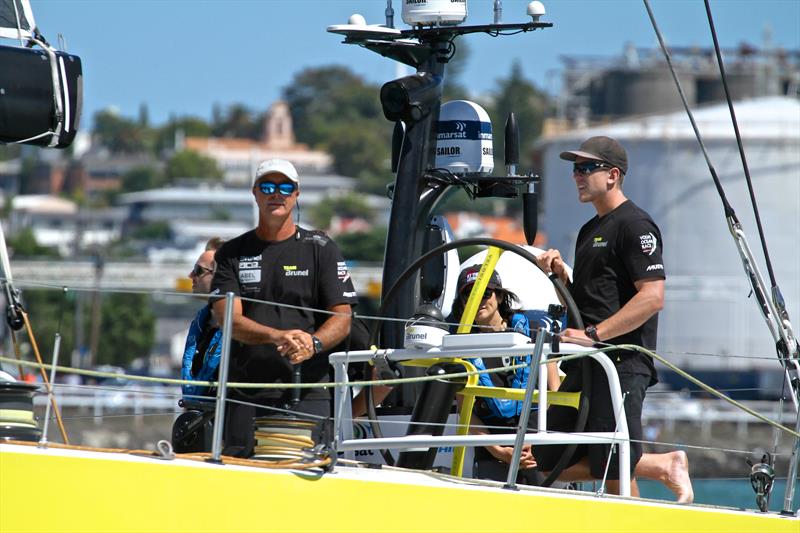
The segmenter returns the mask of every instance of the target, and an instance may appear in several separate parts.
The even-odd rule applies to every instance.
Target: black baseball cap
[[[600,161],[619,168],[622,174],[627,174],[628,162],[626,151],[618,141],[609,137],[601,136],[596,136],[588,139],[581,144],[578,150],[562,152],[559,158],[570,161],[574,161],[579,157]]]
[[[460,295],[467,288],[471,286],[476,281],[481,268],[480,266],[471,266],[464,269],[459,275],[457,283],[457,291]],[[494,289],[502,289],[502,283],[496,270],[494,269],[487,284],[487,288]]]

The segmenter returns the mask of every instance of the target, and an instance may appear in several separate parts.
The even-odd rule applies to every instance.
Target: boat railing
[[[453,446],[457,447],[498,445],[515,446],[515,457],[520,452],[522,444],[541,445],[574,444],[617,444],[619,451],[619,471],[620,491],[623,496],[630,496],[630,442],[619,379],[613,363],[605,354],[595,349],[561,342],[558,352],[553,352],[552,347],[543,342],[544,335],[539,335],[534,345],[527,336],[511,332],[490,335],[484,334],[450,335],[444,337],[442,346],[425,349],[386,349],[339,352],[330,355],[330,362],[334,369],[336,385],[334,395],[334,422],[335,446],[338,452],[344,452],[345,458],[354,458],[355,450],[390,449],[410,449],[428,447]],[[532,354],[531,363],[531,376],[538,375],[538,379],[529,379],[524,402],[531,404],[534,387],[538,387],[538,429],[534,432],[528,432],[527,417],[531,409],[523,409],[517,434],[453,435],[417,435],[393,437],[354,439],[350,388],[347,367],[354,363],[374,362],[379,358],[399,363],[428,358],[444,359],[508,357],[522,357]],[[591,357],[600,364],[607,376],[616,423],[616,432],[586,432],[572,433],[550,432],[547,427],[547,413],[548,397],[546,373],[546,364],[550,357],[572,356]],[[512,460],[507,485],[514,486],[519,462]],[[448,348],[448,337],[459,337],[458,348]],[[490,339],[491,347],[485,344]]]

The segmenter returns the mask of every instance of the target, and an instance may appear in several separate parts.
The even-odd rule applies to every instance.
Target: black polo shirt
[[[660,231],[649,215],[628,199],[611,212],[601,217],[595,216],[582,227],[577,238],[573,279],[570,289],[586,325],[600,323],[621,309],[637,292],[634,282],[644,280],[666,279],[662,256],[663,242]],[[651,358],[639,352],[619,351],[608,353],[620,373],[651,375],[653,385],[657,381],[656,371]],[[612,344],[636,344],[652,350],[656,348],[657,327],[658,319],[656,314],[635,330],[615,338],[603,340]]]
[[[289,305],[324,310],[338,304],[355,304],[357,300],[349,271],[336,244],[324,232],[310,231],[298,227],[294,236],[282,241],[263,241],[252,230],[224,244],[216,253],[217,268],[212,284],[212,293],[221,294],[232,292],[238,296]],[[292,366],[287,359],[279,354],[274,344],[248,345],[234,341],[232,345],[230,376],[231,381],[287,383],[292,381]],[[331,315],[308,310],[242,300],[243,315],[261,324],[278,329],[299,329],[313,334]],[[329,366],[327,352],[315,356],[301,364],[302,381],[315,383],[328,380]],[[281,391],[265,390],[260,396],[266,398],[282,397]],[[329,393],[314,389],[310,397],[327,397]]]

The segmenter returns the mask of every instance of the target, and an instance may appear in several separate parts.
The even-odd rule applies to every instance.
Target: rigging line
[[[20,313],[23,319],[27,334],[37,362],[35,363],[29,363],[26,361],[19,361],[19,364],[39,367],[42,379],[48,390],[51,390],[51,385],[45,370],[45,368],[53,365],[45,365],[42,360],[29,318],[27,312],[21,309]],[[63,440],[65,444],[69,444],[68,437],[56,402],[55,395],[49,394],[49,401],[52,405],[54,411],[58,422],[58,426]]]
[[[603,496],[604,492],[608,473],[613,454],[615,453],[615,447],[617,435],[619,428],[619,421],[615,425],[615,429],[613,434],[612,441],[609,445],[609,451],[605,466],[604,473],[600,483],[600,486],[596,493],[597,496]],[[622,396],[622,400],[620,407],[616,414],[616,418],[619,420],[624,409],[624,402],[629,392],[625,392]],[[630,434],[627,439],[630,443]],[[630,460],[630,453],[629,458]]]
[[[686,351],[682,352],[676,351],[662,351],[663,354],[678,355],[687,355],[707,357],[718,357],[727,359],[730,358],[748,359],[759,360],[775,360],[774,356],[749,355],[727,354],[722,354]],[[790,360],[790,357],[779,357],[778,359],[782,361]]]
[[[641,439],[628,439],[632,442],[636,442],[644,444],[649,444],[675,448],[680,449],[684,448],[697,450],[718,451],[727,453],[746,454],[752,454],[752,450],[746,450],[726,448],[717,447],[705,445],[656,441],[652,441]],[[566,435],[570,433],[564,432],[553,430],[548,430],[543,433],[558,435]],[[586,438],[595,438],[590,434],[586,434]],[[788,453],[778,454],[784,456],[789,455]],[[653,452],[643,452],[646,453],[655,453]],[[595,437],[599,439],[602,437]]]
[[[714,182],[716,188],[721,199],[726,216],[739,223],[734,211],[728,201],[716,171],[710,159],[703,140],[689,105],[681,84],[678,78],[670,55],[656,21],[650,5],[649,0],[643,0],[644,4],[669,68],[678,90],[680,97],[689,119]]]
[[[796,437],[800,439],[800,433],[794,430],[785,427],[779,423],[768,418],[747,407],[739,402],[730,398],[714,389],[671,363],[656,353],[639,346],[622,344],[618,348],[625,349],[635,350],[650,356],[664,364],[686,379],[710,393],[764,422],[772,426]]]
[[[131,413],[112,414],[92,415],[68,416],[63,416],[63,420],[71,421],[78,420],[96,419],[115,418],[145,417],[166,416],[171,416],[178,415],[184,412],[183,410],[173,411],[174,410],[165,411],[159,412]],[[55,417],[51,415],[51,419],[52,421]]]
[[[319,388],[326,389],[345,386],[359,386],[390,385],[430,381],[434,381],[442,378],[442,376],[416,376],[418,377],[399,378],[380,380],[349,381],[343,382],[297,383],[280,383],[228,382],[228,387],[239,388],[289,389],[294,388]],[[196,381],[171,378],[162,378],[114,373],[72,368],[58,365],[56,368],[59,372],[101,377],[123,378],[128,380],[179,385],[185,384],[207,386],[216,386],[220,383],[213,381]],[[449,378],[467,377],[474,375],[497,373],[521,368],[527,365],[512,365],[505,367],[445,374]],[[26,361],[20,361],[21,365],[50,369],[53,365]],[[0,362],[14,363],[14,360],[0,355]]]
[[[709,0],[704,0],[704,2],[716,56],[720,71],[721,78],[737,142],[752,206],[770,280],[772,287],[776,287],[777,284],[764,233],[750,173],[736,116],[731,96],[728,85],[727,77],[715,27],[710,7]]]
[[[684,443],[638,439],[628,439],[632,442],[668,447],[678,449],[686,448],[690,449],[716,451],[741,454],[751,454],[752,450],[735,449],[718,447],[698,444],[690,444]],[[460,425],[457,423],[427,423],[381,419],[381,424],[396,425],[421,424],[447,428],[450,427],[456,428]],[[509,426],[478,425],[471,424],[470,427],[485,429],[509,430]],[[365,424],[369,421],[365,418],[358,418],[354,419],[346,418],[345,421],[357,422]],[[544,433],[562,435],[570,433],[554,430],[541,431]],[[789,455],[786,453],[779,453],[774,455],[775,457]]]
[[[656,353],[643,347],[631,344],[612,345],[607,343],[599,342],[594,344],[604,346],[591,352],[582,352],[558,357],[554,357],[542,362],[543,365],[549,362],[564,361],[582,358],[594,353],[605,353],[612,350],[630,350],[637,351],[649,356],[665,365],[687,380],[700,387],[704,390],[762,421],[794,436],[800,438],[800,433],[792,429],[786,427],[764,416],[723,394],[678,367]],[[582,339],[572,338],[561,333],[556,335],[567,341],[581,341]]]

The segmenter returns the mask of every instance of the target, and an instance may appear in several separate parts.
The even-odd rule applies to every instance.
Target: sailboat
[[[403,3],[403,17],[412,29],[395,30],[391,2],[387,4],[387,24],[374,27],[355,15],[344,25],[331,26],[328,31],[346,36],[345,41],[415,67],[417,73],[385,84],[380,94],[387,119],[395,122],[395,179],[383,277],[382,317],[402,319],[383,322],[379,347],[332,353],[334,401],[333,436],[330,445],[303,450],[298,456],[271,460],[239,459],[224,455],[221,439],[232,321],[225,320],[211,453],[175,454],[168,442],[159,443],[157,452],[103,449],[47,443],[47,427],[37,443],[14,439],[0,443],[0,531],[538,531],[798,532],[800,519],[792,506],[800,427],[782,429],[796,438],[782,513],[693,504],[687,505],[630,497],[629,442],[615,368],[602,351],[558,342],[558,336],[539,331],[534,341],[518,332],[491,334],[449,334],[416,312],[419,301],[442,304],[452,297],[452,273],[461,268],[452,252],[460,246],[487,245],[474,294],[481,294],[503,251],[530,261],[531,250],[491,239],[452,240],[442,222],[429,217],[434,205],[449,188],[464,183],[485,194],[507,195],[524,186],[525,230],[530,244],[536,235],[537,176],[517,174],[518,148],[514,147],[514,119],[509,120],[506,137],[507,177],[486,176],[481,135],[471,139],[475,162],[461,161],[446,171],[433,172],[438,121],[442,111],[441,86],[453,39],[463,34],[542,31],[551,27],[540,1],[528,5],[531,22],[504,24],[498,15],[492,25],[465,26],[466,2],[423,0]],[[516,434],[467,436],[468,408],[455,434],[437,435],[430,429],[397,437],[355,438],[349,391],[353,385],[442,382],[441,375],[396,378],[395,368],[401,364],[422,366],[459,364],[461,371],[448,370],[444,380],[463,379],[462,395],[469,399],[487,393],[475,387],[476,372],[464,358],[533,355],[527,389],[503,392],[528,404],[539,404],[539,431],[527,433],[527,409]],[[456,453],[450,473],[416,468],[366,465],[356,460],[355,450],[397,449],[427,457],[440,446],[464,447],[497,444],[514,445],[518,454],[523,443],[574,443],[609,442],[617,445],[620,456],[621,495],[519,485],[512,467],[506,484],[462,477],[463,455]],[[547,402],[580,402],[547,390],[542,363],[550,357],[592,357],[606,369],[619,426],[615,433],[547,433]],[[735,215],[729,222],[763,314],[778,345],[797,409],[798,348],[787,313],[775,291],[766,291]],[[15,417],[15,428],[37,429],[27,400],[34,392],[12,383],[13,396],[1,396],[0,418]],[[4,239],[0,239],[3,281],[10,316],[18,327],[28,323],[14,287]],[[349,366],[368,361],[384,375],[368,384],[350,379]],[[755,465],[752,480],[761,497],[769,499],[770,465]],[[562,297],[574,318],[576,312],[565,286],[541,276],[547,290]],[[58,368],[56,348],[52,365],[36,365],[51,372],[45,388],[52,400],[51,380]],[[65,130],[63,113],[42,138],[50,144],[59,127]],[[226,295],[226,314],[230,317],[234,295]],[[49,424],[51,405],[57,418],[59,409],[50,402],[44,421]],[[10,0],[14,9],[28,1]],[[444,149],[440,156],[452,155],[454,150]],[[452,397],[443,410],[448,415]]]

